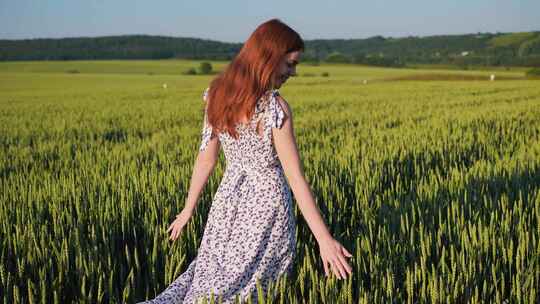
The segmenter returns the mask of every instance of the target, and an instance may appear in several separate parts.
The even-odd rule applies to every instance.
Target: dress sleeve
[[[214,137],[215,137],[212,131],[212,127],[211,126],[208,122],[206,108],[207,110],[207,102],[208,88],[204,91],[203,96],[203,100],[205,103],[204,114],[202,131],[201,132],[201,143],[199,149],[199,151],[203,151],[207,146],[210,140]]]
[[[285,112],[284,112],[278,99],[279,93],[277,90],[273,90],[275,91],[272,91],[268,106],[270,122],[270,126],[273,128],[281,128],[283,124],[285,117]]]

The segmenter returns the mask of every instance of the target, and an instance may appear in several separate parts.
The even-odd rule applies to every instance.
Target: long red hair
[[[207,114],[208,122],[212,127],[214,135],[224,130],[235,138],[239,137],[234,126],[244,117],[252,117],[257,100],[268,90],[272,89],[273,81],[278,65],[287,53],[304,50],[304,42],[298,33],[278,19],[271,19],[259,25],[244,44],[240,51],[226,68],[211,82],[207,97]]]

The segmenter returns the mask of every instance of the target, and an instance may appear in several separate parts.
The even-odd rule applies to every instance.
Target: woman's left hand
[[[338,241],[331,237],[326,239],[319,242],[320,253],[324,268],[325,273],[326,277],[331,275],[331,271],[335,274],[338,279],[347,279],[347,275],[352,275],[352,268],[345,259],[353,257]]]
[[[167,232],[171,232],[169,239],[173,241],[177,239],[181,232],[183,228],[189,220],[191,218],[192,214],[193,213],[188,210],[184,209],[176,216],[176,218],[167,230]]]

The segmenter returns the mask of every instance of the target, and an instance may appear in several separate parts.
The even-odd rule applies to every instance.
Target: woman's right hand
[[[326,276],[330,276],[329,267],[338,279],[347,279],[347,273],[352,276],[352,269],[346,260],[346,256],[349,258],[353,256],[337,241],[333,238],[329,238],[319,242],[320,253],[324,268],[325,274]]]
[[[184,209],[176,216],[176,218],[167,230],[167,232],[171,232],[169,239],[173,241],[177,239],[180,234],[182,229],[186,224],[191,217],[193,213],[188,210]]]

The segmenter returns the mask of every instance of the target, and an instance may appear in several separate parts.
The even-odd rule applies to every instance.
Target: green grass
[[[40,62],[28,61],[6,62],[0,62],[0,72],[30,72],[53,73],[60,73],[72,71],[77,71],[81,73],[108,74],[159,74],[178,75],[189,68],[197,68],[201,61],[173,60],[110,60],[106,61],[44,61]],[[219,70],[225,63],[223,62],[213,62]]]
[[[47,74],[51,73],[68,74],[72,76],[79,76],[79,74],[110,74],[152,76],[160,76],[169,75],[180,76],[186,69],[199,67],[200,61],[173,60],[112,60],[108,61],[65,61],[37,62],[31,61],[9,62],[0,62],[0,73],[18,73],[40,73]],[[311,73],[318,75],[325,71],[336,77],[342,77],[346,79],[361,77],[374,78],[380,78],[413,74],[436,73],[456,73],[468,75],[487,75],[495,71],[507,76],[522,76],[526,68],[514,68],[509,71],[499,68],[486,68],[469,71],[453,71],[454,67],[435,65],[415,65],[410,69],[397,69],[373,67],[349,64],[324,64],[313,66],[305,64],[298,67],[298,74]],[[227,62],[215,61],[211,64],[216,71],[220,71],[226,66]],[[78,71],[78,73],[69,73],[73,71]]]
[[[469,65],[471,66],[467,66],[467,71],[473,71],[492,72],[490,73],[497,72],[510,72],[508,76],[512,75],[513,76],[520,76],[524,75],[519,73],[525,73],[529,68],[528,67],[510,66],[490,66],[492,67]],[[445,70],[453,70],[466,71],[461,67],[456,65],[446,64],[412,64],[408,67],[413,68],[427,70],[438,70],[442,72]]]
[[[489,43],[491,47],[504,47],[515,46],[520,44],[534,37],[538,34],[534,32],[522,32],[520,33],[515,33],[507,34],[495,37],[490,40]]]
[[[352,252],[353,277],[346,281],[325,278],[317,244],[297,207],[297,256],[293,276],[277,283],[279,303],[537,303],[539,299],[540,265],[540,87],[537,80],[455,81],[464,77],[487,77],[492,71],[463,71],[375,68],[350,65],[300,66],[298,74],[329,72],[330,77],[295,77],[280,92],[293,108],[298,144],[307,178],[331,233]],[[0,64],[0,296],[3,303],[131,303],[155,296],[183,272],[197,253],[212,197],[218,187],[225,164],[223,155],[202,196],[196,213],[176,243],[169,244],[165,230],[183,206],[199,142],[202,123],[202,91],[210,84],[211,76],[182,76],[178,71],[199,64],[186,61],[104,61],[95,62],[21,62]],[[497,77],[523,78],[523,71],[501,71]],[[225,63],[214,62],[215,69],[222,69]],[[65,73],[76,68],[80,73]]]

